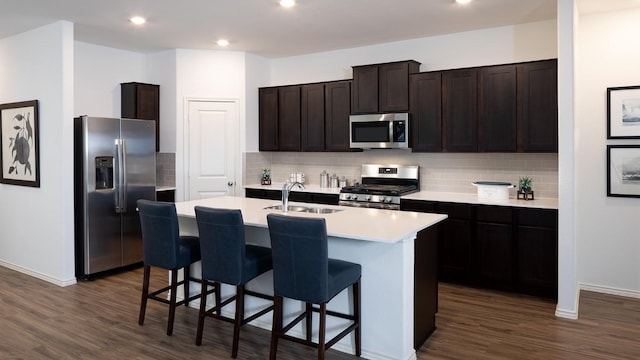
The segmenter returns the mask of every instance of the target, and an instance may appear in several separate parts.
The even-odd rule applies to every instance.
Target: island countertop
[[[338,209],[342,211],[326,214],[320,214],[300,212],[287,212],[288,216],[325,218],[328,236],[376,242],[393,243],[412,237],[419,231],[443,221],[448,216],[440,214],[423,213],[365,208],[313,204],[290,202],[289,206],[302,205],[300,206]],[[266,207],[282,204],[280,201],[227,196],[175,203],[178,215],[188,217],[195,217],[194,206],[229,209],[238,209],[242,211],[244,223],[248,225],[267,228],[267,222],[266,215],[270,213],[284,213],[280,210],[264,209]]]

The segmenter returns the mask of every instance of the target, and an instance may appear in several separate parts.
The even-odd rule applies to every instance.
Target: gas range
[[[400,197],[415,192],[419,191],[419,167],[411,165],[393,165],[363,164],[361,174],[361,184],[352,186],[343,187],[339,196],[339,204],[345,206],[363,207],[398,210],[400,207]]]

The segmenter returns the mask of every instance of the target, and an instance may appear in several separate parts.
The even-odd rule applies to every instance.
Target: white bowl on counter
[[[471,184],[477,187],[477,198],[485,200],[509,200],[509,189],[516,187],[510,183],[506,182],[494,181],[476,181]]]

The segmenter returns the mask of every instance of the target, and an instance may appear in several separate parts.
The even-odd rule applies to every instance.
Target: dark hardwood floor
[[[140,269],[62,288],[0,266],[0,359],[229,359],[232,324],[206,319],[202,347],[194,344],[198,310],[182,307],[177,310],[173,336],[166,336],[167,306],[150,301],[144,327],[137,324],[142,276]],[[576,321],[555,318],[555,303],[533,298],[441,284],[437,322],[438,329],[418,352],[418,359],[640,359],[640,300],[583,292],[580,301],[580,319]],[[269,350],[269,331],[247,326],[241,332],[239,359],[267,359]],[[279,347],[278,359],[309,359],[315,357],[315,350],[294,343],[282,342]],[[152,272],[152,286],[166,282],[166,275],[159,270]],[[358,359],[354,356],[330,350],[326,359]]]

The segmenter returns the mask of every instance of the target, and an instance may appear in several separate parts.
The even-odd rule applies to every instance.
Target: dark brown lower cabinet
[[[411,200],[402,200],[401,209],[405,211],[431,212],[448,214],[449,218],[439,225],[438,238],[438,280],[442,281],[490,289],[519,293],[557,300],[557,269],[558,265],[557,248],[557,209],[544,209],[452,203]]]
[[[339,195],[335,194],[316,193],[297,191],[291,191],[289,197],[289,201],[333,205],[338,205],[339,199]],[[244,195],[248,198],[254,198],[276,200],[281,200],[282,196],[282,192],[280,190],[262,189],[247,188]]]

